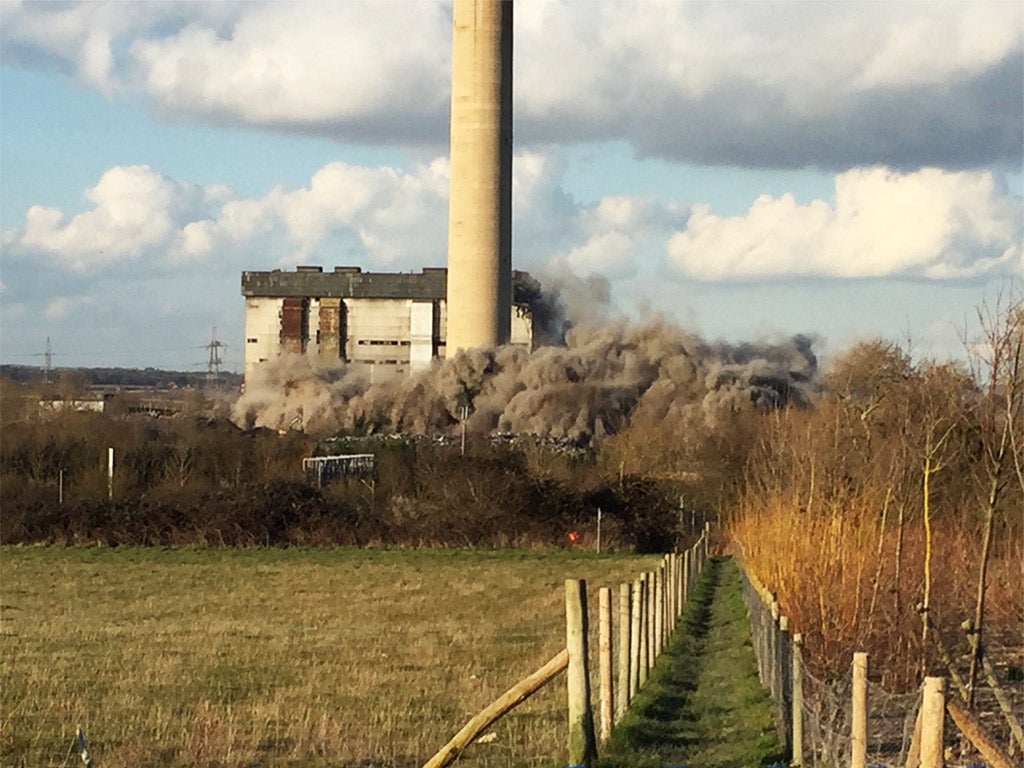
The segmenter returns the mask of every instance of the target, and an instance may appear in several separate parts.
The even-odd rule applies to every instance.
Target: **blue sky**
[[[811,333],[826,357],[869,335],[907,342],[918,355],[961,356],[977,305],[1021,288],[1024,8],[1018,3],[831,3],[555,2],[516,0],[514,263],[568,292],[598,274],[612,287],[609,307],[577,301],[577,316],[662,313],[711,339],[751,340]],[[309,263],[359,265],[369,270],[412,270],[445,263],[450,7],[444,3],[150,2],[0,3],[0,361],[33,364],[50,336],[56,364],[201,368],[213,327],[228,346],[228,366],[240,369],[243,316],[239,272]]]

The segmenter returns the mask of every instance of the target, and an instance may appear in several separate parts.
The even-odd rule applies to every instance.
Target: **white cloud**
[[[299,244],[300,254],[310,253],[322,241],[329,227],[339,224],[353,229],[376,264],[388,264],[422,257],[424,242],[443,243],[445,238],[448,183],[447,162],[439,160],[408,174],[388,167],[375,169],[351,166],[344,163],[330,163],[315,174],[308,189],[299,190],[282,198],[280,207],[283,220],[292,239]]]
[[[390,112],[436,112],[444,107],[450,23],[442,6],[430,3],[319,3],[303,5],[279,2],[256,6],[245,11],[233,26],[230,35],[221,35],[207,25],[191,24],[173,35],[134,40],[130,52],[133,69],[146,91],[165,108],[196,113],[229,115],[246,122],[265,124],[318,124],[377,119]]]
[[[577,205],[561,190],[561,167],[543,154],[529,153],[516,157],[515,205],[516,260],[518,268],[582,275],[600,273],[612,278],[635,277],[667,254],[668,267],[688,279],[723,281],[795,277],[906,277],[946,280],[979,278],[1021,269],[1020,199],[1004,192],[990,172],[949,172],[931,168],[904,175],[883,167],[857,168],[836,176],[834,199],[800,204],[790,195],[759,197],[744,216],[721,217],[700,203],[689,208],[648,198],[609,195],[590,205]],[[202,187],[168,178],[146,166],[111,167],[84,196],[93,207],[73,215],[41,205],[29,208],[23,227],[2,232],[5,251],[13,258],[46,262],[73,273],[86,274],[128,262],[143,262],[151,268],[214,260],[229,269],[305,263],[359,264],[371,269],[407,270],[446,262],[448,163],[442,158],[406,171],[333,162],[314,173],[307,186],[289,190],[278,186],[259,198],[242,198],[221,185]]]
[[[0,3],[0,30],[5,60],[31,61],[42,57],[56,62],[76,73],[81,80],[109,96],[123,90],[130,84],[126,81],[123,61],[118,60],[115,49],[124,47],[124,41],[177,27],[189,20],[206,28],[222,29],[243,6],[235,1],[205,4],[155,0],[151,2],[75,2],[65,3],[23,2],[16,0]]]
[[[78,274],[93,273],[115,265],[141,261],[152,267],[192,262],[234,264],[239,268],[288,267],[301,263],[358,264],[371,269],[408,270],[427,265],[441,266],[446,262],[449,168],[447,158],[438,158],[407,170],[332,162],[315,172],[307,185],[292,190],[277,186],[261,197],[241,197],[222,185],[200,186],[170,179],[147,166],[113,167],[84,195],[92,207],[74,215],[52,207],[30,207],[23,226],[3,231],[4,250],[15,258],[41,261]],[[582,209],[561,188],[562,166],[550,156],[531,151],[514,158],[514,229],[517,268],[538,269],[547,264],[586,274],[595,271],[629,272],[641,253],[655,254],[663,240],[686,219],[684,211],[645,199],[610,197]]]
[[[972,167],[992,161],[1020,160],[1022,140],[1022,56],[1024,52],[1024,5],[1005,2],[910,3],[680,2],[676,0],[596,3],[567,0],[517,0],[515,15],[517,137],[530,142],[572,142],[591,139],[627,139],[642,153],[691,162],[766,167],[848,167],[876,162],[908,169],[930,164]],[[1,27],[5,61],[55,60],[107,94],[145,95],[157,112],[333,136],[346,141],[440,145],[446,139],[451,26],[448,3],[412,2],[90,2],[4,4]]]
[[[936,84],[973,76],[996,64],[1020,48],[1022,30],[1019,10],[994,7],[989,3],[962,4],[930,3],[928,15],[921,15],[911,4],[894,10],[899,22],[884,29],[881,38],[860,66],[860,73],[855,82],[860,89],[880,87],[902,87],[912,83]]]
[[[979,158],[1020,158],[1021,146],[1021,63],[1024,46],[1024,5],[1009,3],[877,3],[713,2],[574,3],[551,0],[517,5],[517,105],[521,134],[536,141],[627,138],[642,153],[693,162],[768,167],[799,167],[812,164],[832,168],[879,162],[909,167],[927,164],[977,165]]]
[[[695,206],[686,229],[673,235],[668,244],[668,263],[683,276],[704,280],[742,280],[799,276],[851,278],[905,276],[940,280],[974,278],[1021,269],[1022,248],[1021,201],[999,189],[991,173],[971,172],[953,173],[931,168],[904,175],[882,167],[853,169],[835,177],[836,199],[800,205],[790,196],[758,198],[744,217],[718,217],[705,206]]]
[[[681,207],[652,200],[622,196],[608,196],[580,210],[574,230],[579,232],[583,240],[563,251],[555,253],[549,261],[549,268],[556,272],[567,269],[571,272],[580,275],[599,273],[609,277],[621,277],[634,274],[639,264],[644,261],[671,232],[673,227],[681,224],[685,219],[685,212]]]
[[[320,169],[312,176],[309,186],[289,191],[277,187],[263,198],[230,200],[209,218],[184,224],[174,251],[183,258],[197,258],[217,251],[247,249],[250,261],[276,263],[288,266],[309,261],[357,261],[373,267],[395,266],[409,268],[428,259],[432,264],[444,260],[447,186],[447,162],[439,160],[406,173],[392,168],[367,168],[334,161]],[[345,240],[346,249],[338,254],[336,239]]]
[[[444,263],[448,177],[447,160],[438,160],[405,173],[391,168],[368,168],[339,163],[329,163],[312,176],[309,186],[289,191],[277,186],[261,198],[239,198],[219,184],[205,188],[168,179],[147,166],[114,167],[105,172],[97,184],[84,194],[93,207],[72,217],[58,209],[35,205],[28,210],[23,227],[3,231],[4,249],[17,258],[43,260],[70,271],[88,274],[116,264],[141,260],[153,264],[229,258],[248,261],[244,266],[270,262],[289,266],[311,259],[361,262],[372,267],[412,268],[425,262]],[[340,236],[349,248],[340,254],[335,247]]]
[[[34,205],[27,211],[24,228],[17,232],[5,233],[5,242],[21,250],[46,255],[73,271],[84,272],[122,261],[136,259],[158,248],[167,242],[176,227],[176,220],[196,203],[198,189],[192,185],[173,182],[146,166],[116,166],[105,172],[97,184],[84,195],[93,205],[92,209],[69,218],[58,209]]]

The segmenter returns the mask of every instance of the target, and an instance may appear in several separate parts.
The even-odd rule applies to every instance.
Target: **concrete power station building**
[[[263,363],[286,353],[315,355],[322,360],[366,367],[373,381],[429,367],[431,360],[462,349],[487,348],[509,343],[531,346],[534,302],[540,289],[528,274],[511,270],[512,143],[512,64],[513,4],[506,0],[454,0],[451,93],[448,269],[423,269],[421,274],[366,274],[356,267],[340,267],[327,274],[319,267],[299,267],[296,272],[243,272],[242,292],[246,299],[245,373],[247,378]]]
[[[350,367],[364,370],[373,382],[428,368],[434,358],[446,356],[447,340],[446,268],[425,268],[419,273],[368,273],[357,267],[337,267],[331,273],[318,266],[304,266],[291,273],[279,270],[242,272],[242,293],[245,298],[245,375],[247,380],[260,365],[286,354],[311,355],[326,364],[346,363]],[[533,337],[533,312],[541,287],[527,272],[512,273],[513,296],[510,311],[511,343],[531,347]]]

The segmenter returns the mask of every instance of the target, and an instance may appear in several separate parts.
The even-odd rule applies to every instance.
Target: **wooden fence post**
[[[779,617],[778,645],[779,695],[778,702],[781,715],[782,732],[785,736],[785,746],[791,750],[792,743],[791,732],[792,715],[791,660],[790,634],[789,630],[788,617],[783,615]]]
[[[682,616],[686,600],[685,589],[685,553],[677,553],[677,594],[678,598],[677,607],[677,622]]]
[[[663,642],[664,620],[663,607],[664,591],[664,571],[662,567],[654,572],[654,658],[656,659],[660,656]]]
[[[655,635],[655,622],[656,606],[655,599],[656,595],[655,572],[652,571],[647,573],[647,582],[648,588],[646,604],[646,611],[647,662],[648,672],[653,668],[656,656]]]
[[[674,624],[674,608],[675,602],[674,583],[674,554],[668,553],[665,559],[665,635],[666,641],[671,636],[672,628]]]
[[[803,726],[802,719],[803,701],[802,636],[799,632],[793,634],[792,656],[792,766],[799,767],[803,765]]]
[[[672,557],[673,568],[672,591],[673,598],[672,629],[673,633],[680,616],[681,599],[680,580],[680,557],[679,553],[674,553]]]
[[[760,627],[756,641],[759,679],[764,689],[769,691],[770,685],[770,676],[767,664],[770,645],[770,637],[769,630],[770,614],[769,605],[759,592],[758,597],[759,609],[758,614],[758,623]]]
[[[663,590],[662,609],[663,622],[662,631],[662,646],[664,647],[667,643],[672,625],[671,610],[671,572],[669,556],[666,556],[661,569],[662,573]]]
[[[865,768],[866,764],[867,738],[867,682],[868,658],[866,653],[859,652],[854,654],[853,666],[852,695],[851,740],[851,768]]]
[[[684,559],[683,574],[683,587],[682,594],[684,603],[688,602],[691,585],[691,580],[690,576],[691,564],[691,550],[687,549],[683,555]]]
[[[773,600],[770,607],[769,645],[767,651],[768,670],[769,680],[768,688],[772,697],[778,702],[780,689],[778,677],[778,642],[779,610],[778,603]]]
[[[663,595],[661,608],[663,620],[662,629],[662,646],[664,647],[667,643],[672,623],[671,616],[671,574],[669,557],[666,555],[665,559],[661,568],[662,575]]]
[[[108,450],[107,477],[108,499],[113,501],[114,490],[113,481],[114,483],[115,460],[115,449],[111,446]]]
[[[671,575],[668,555],[661,566],[663,593],[661,607],[661,611],[663,619],[662,626],[662,646],[664,647],[667,643],[671,626]]]
[[[600,684],[600,737],[602,741],[606,741],[610,738],[613,716],[612,644],[612,623],[611,590],[603,586],[599,591],[599,662]]]
[[[944,764],[944,752],[945,684],[944,677],[925,677],[921,715],[920,768],[941,768]]]
[[[566,628],[566,647],[569,655],[567,675],[568,715],[568,743],[569,761],[571,765],[588,766],[597,756],[590,692],[590,680],[588,666],[588,623],[586,585],[584,580],[567,579],[565,584]]]
[[[630,697],[631,680],[630,661],[632,643],[631,636],[630,584],[621,582],[619,589],[618,662],[616,721],[621,720],[628,708]]]
[[[632,585],[630,660],[629,697],[631,701],[634,698],[641,685],[641,671],[642,667],[641,658],[643,649],[642,642],[642,618],[643,586],[641,578],[636,578]]]
[[[640,574],[640,626],[639,631],[640,635],[639,652],[638,685],[638,690],[646,684],[649,670],[648,657],[648,650],[649,636],[647,632],[647,598],[649,587],[646,574]]]
[[[681,553],[677,553],[677,572],[676,576],[677,602],[676,621],[678,622],[682,615],[685,602],[685,592],[684,555]]]

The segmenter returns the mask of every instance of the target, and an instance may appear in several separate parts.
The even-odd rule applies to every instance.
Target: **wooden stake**
[[[921,747],[922,715],[922,709],[919,705],[911,739],[906,758],[905,768],[920,768],[921,763],[920,759]]]
[[[646,626],[647,648],[647,658],[648,670],[652,670],[656,659],[656,634],[655,630],[656,602],[656,585],[655,572],[647,572],[647,580],[648,590],[646,604]]]
[[[113,481],[115,465],[115,452],[113,447],[109,447],[108,451],[107,478],[108,490],[108,499],[113,500]]]
[[[631,618],[630,659],[629,696],[630,702],[634,698],[641,684],[642,620],[642,601],[643,597],[642,580],[638,578],[632,583]]]
[[[648,651],[650,638],[648,630],[648,618],[649,614],[648,601],[648,595],[650,591],[650,585],[647,574],[641,574],[640,581],[640,612],[641,616],[639,632],[640,641],[639,646],[639,677],[638,690],[646,684],[650,667]]]
[[[671,624],[669,635],[673,633],[679,617],[679,583],[678,579],[679,575],[679,554],[674,552],[671,556]]]
[[[691,587],[691,580],[690,576],[691,566],[691,550],[686,550],[684,553],[683,586],[682,594],[684,604],[688,601]]]
[[[568,708],[568,743],[569,761],[571,765],[586,766],[597,757],[593,715],[591,705],[588,654],[588,623],[586,585],[584,580],[568,579],[565,584],[566,626],[566,646],[569,656],[567,678]]]
[[[792,649],[792,758],[791,765],[796,767],[803,766],[803,725],[802,721],[803,699],[802,633],[794,633]]]
[[[945,679],[940,677],[925,677],[921,714],[921,728],[920,751],[921,768],[941,768],[944,764],[944,722],[946,706],[945,701]]]
[[[613,719],[613,704],[614,698],[612,672],[612,622],[611,589],[602,587],[599,591],[599,666],[600,688],[600,740],[605,743],[610,737]]]
[[[630,584],[622,583],[619,587],[618,657],[618,670],[616,694],[616,722],[620,721],[628,708],[630,697],[630,677],[631,633]]]
[[[654,642],[654,659],[658,658],[661,653],[663,639],[664,625],[663,603],[664,597],[664,570],[660,567],[654,574],[654,595],[653,610],[654,628],[653,634]]]
[[[866,764],[867,740],[867,679],[868,660],[867,653],[854,653],[853,670],[853,683],[851,733],[851,768],[865,768]]]
[[[780,692],[778,660],[779,654],[778,650],[779,638],[778,632],[779,624],[779,607],[777,602],[773,601],[771,605],[771,624],[769,630],[768,662],[769,682],[769,690],[773,698],[778,700]]]
[[[792,722],[792,712],[789,708],[792,704],[792,691],[789,684],[791,679],[791,650],[788,617],[781,615],[779,619],[778,644],[778,653],[777,664],[779,672],[779,693],[777,699],[779,710],[781,714],[780,720],[782,724],[781,730],[787,741],[787,746],[791,748],[790,730],[785,724]]]

